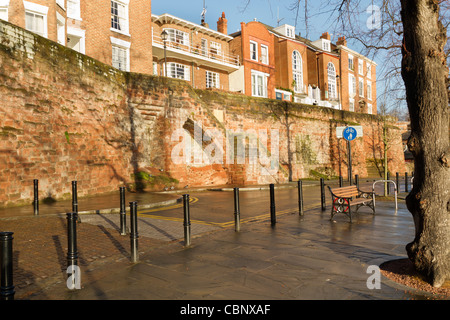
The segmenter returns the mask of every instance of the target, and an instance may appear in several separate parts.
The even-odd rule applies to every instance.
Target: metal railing
[[[373,193],[373,202],[375,207],[375,184],[379,182],[383,182],[392,183],[394,185],[395,203],[396,213],[398,209],[397,196],[397,186],[395,182],[391,180],[378,180],[373,183],[372,191]]]
[[[166,50],[179,51],[185,53],[196,55],[200,58],[207,59],[211,61],[215,61],[235,66],[239,66],[240,64],[238,55],[231,55],[224,52],[222,48],[221,50],[214,48],[206,48],[202,47],[201,43],[197,43],[191,42],[187,44],[181,42],[171,41],[167,40],[166,43]],[[164,43],[159,35],[152,34],[152,41],[153,45],[158,45],[164,48]]]

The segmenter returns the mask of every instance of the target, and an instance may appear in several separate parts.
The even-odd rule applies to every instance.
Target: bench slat
[[[356,192],[343,191],[333,191],[334,194],[338,196],[349,197],[353,196],[357,196],[359,194],[356,190]]]
[[[331,190],[336,196],[341,197],[355,197],[359,195],[359,190],[358,192],[357,186],[353,185],[354,186],[350,186],[335,188],[331,189]]]

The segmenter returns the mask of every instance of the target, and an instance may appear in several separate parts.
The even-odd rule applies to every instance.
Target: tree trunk
[[[414,156],[415,163],[413,188],[406,200],[407,207],[412,214],[415,225],[415,239],[405,247],[410,259],[414,264],[417,270],[427,277],[433,286],[440,287],[450,276],[450,171],[449,122],[448,95],[446,85],[448,70],[444,53],[444,46],[447,40],[446,31],[439,20],[439,10],[438,1],[428,0],[401,0],[402,10],[402,18],[404,34],[402,52],[403,56],[402,65],[402,76],[405,83],[407,101],[411,122],[411,135],[408,141],[408,146]]]

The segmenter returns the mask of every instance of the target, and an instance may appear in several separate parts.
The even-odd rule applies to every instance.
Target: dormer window
[[[291,26],[286,25],[286,36],[292,38],[296,37],[295,36],[295,28]]]
[[[322,39],[322,49],[325,51],[329,52],[331,51],[330,48],[330,41],[328,40]]]
[[[290,25],[285,24],[283,25],[278,27],[273,30],[287,37],[291,38],[295,38],[295,27]]]
[[[322,50],[327,52],[331,52],[331,41],[328,39],[322,38],[313,42],[312,44]]]

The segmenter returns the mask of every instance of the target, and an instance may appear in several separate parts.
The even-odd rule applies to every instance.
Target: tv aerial
[[[279,16],[279,6],[277,9],[277,28],[279,26],[281,21],[285,19],[283,18],[280,19]]]

